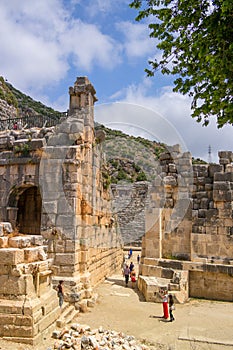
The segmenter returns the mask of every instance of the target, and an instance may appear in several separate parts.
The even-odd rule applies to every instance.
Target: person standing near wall
[[[126,288],[128,285],[129,278],[130,272],[130,270],[128,265],[126,265],[124,269],[125,284]]]
[[[129,268],[130,270],[130,274],[134,269],[134,265],[132,261],[131,262]]]
[[[57,293],[59,300],[59,304],[60,308],[62,307],[64,300],[64,290],[63,285],[64,281],[61,280],[57,286],[56,291],[57,289]]]
[[[170,322],[174,321],[175,319],[173,315],[173,311],[175,308],[173,296],[170,294],[169,293],[168,298],[169,312],[170,318]]]
[[[161,292],[163,307],[163,317],[164,319],[168,319],[169,315],[168,302],[168,294],[166,289],[164,290],[161,291]]]

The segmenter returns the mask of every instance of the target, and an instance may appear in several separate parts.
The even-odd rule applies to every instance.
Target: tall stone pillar
[[[94,88],[87,77],[78,77],[73,86],[69,88],[70,102],[68,117],[64,122],[57,127],[56,132],[49,140],[46,149],[47,155],[44,159],[46,173],[43,180],[45,189],[43,197],[45,211],[47,216],[52,219],[54,228],[49,237],[49,254],[54,260],[54,285],[59,280],[64,280],[64,285],[67,292],[67,299],[71,302],[90,295],[91,287],[111,272],[112,266],[119,267],[121,250],[117,242],[116,227],[112,225],[112,211],[108,190],[103,187],[102,171],[103,157],[101,153],[101,146],[95,142],[94,117],[94,104],[97,100]],[[107,242],[111,241],[112,252]]]

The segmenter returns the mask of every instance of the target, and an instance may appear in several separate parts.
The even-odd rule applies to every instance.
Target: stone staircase
[[[144,258],[143,264],[140,264],[140,271],[138,281],[138,287],[145,297],[146,301],[155,302],[161,302],[162,298],[160,293],[161,289],[165,289],[172,294],[174,298],[176,303],[182,303],[186,302],[188,298],[188,294],[189,286],[188,279],[189,277],[188,270],[182,269],[182,265],[181,261],[162,259]]]
[[[69,304],[70,303],[64,302],[61,310],[61,314],[60,316],[56,322],[56,326],[59,328],[61,328],[73,321],[74,318],[78,315],[79,311],[80,310],[76,310],[74,306]]]

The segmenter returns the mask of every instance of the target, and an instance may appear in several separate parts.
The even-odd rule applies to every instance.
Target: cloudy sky
[[[68,91],[69,86],[73,86],[77,76],[87,76],[93,84],[97,92],[96,117],[97,121],[103,122],[109,126],[171,144],[181,142],[194,156],[208,160],[208,150],[211,145],[211,161],[217,161],[217,150],[233,150],[232,127],[227,125],[220,130],[216,129],[215,120],[207,127],[203,127],[190,117],[190,102],[188,98],[172,92],[172,77],[163,76],[159,73],[152,78],[147,78],[144,72],[148,60],[160,54],[156,49],[154,40],[149,38],[149,33],[146,22],[135,23],[136,11],[129,8],[130,0],[22,0],[0,0],[0,53],[0,74],[17,88],[33,98],[61,111],[67,111],[69,99]],[[113,109],[119,113],[113,113]]]

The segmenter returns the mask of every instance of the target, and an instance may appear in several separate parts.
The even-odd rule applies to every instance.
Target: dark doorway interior
[[[42,202],[40,194],[38,187],[34,186],[25,189],[19,196],[18,201],[17,225],[20,233],[31,234],[40,234],[41,218],[41,212]]]

